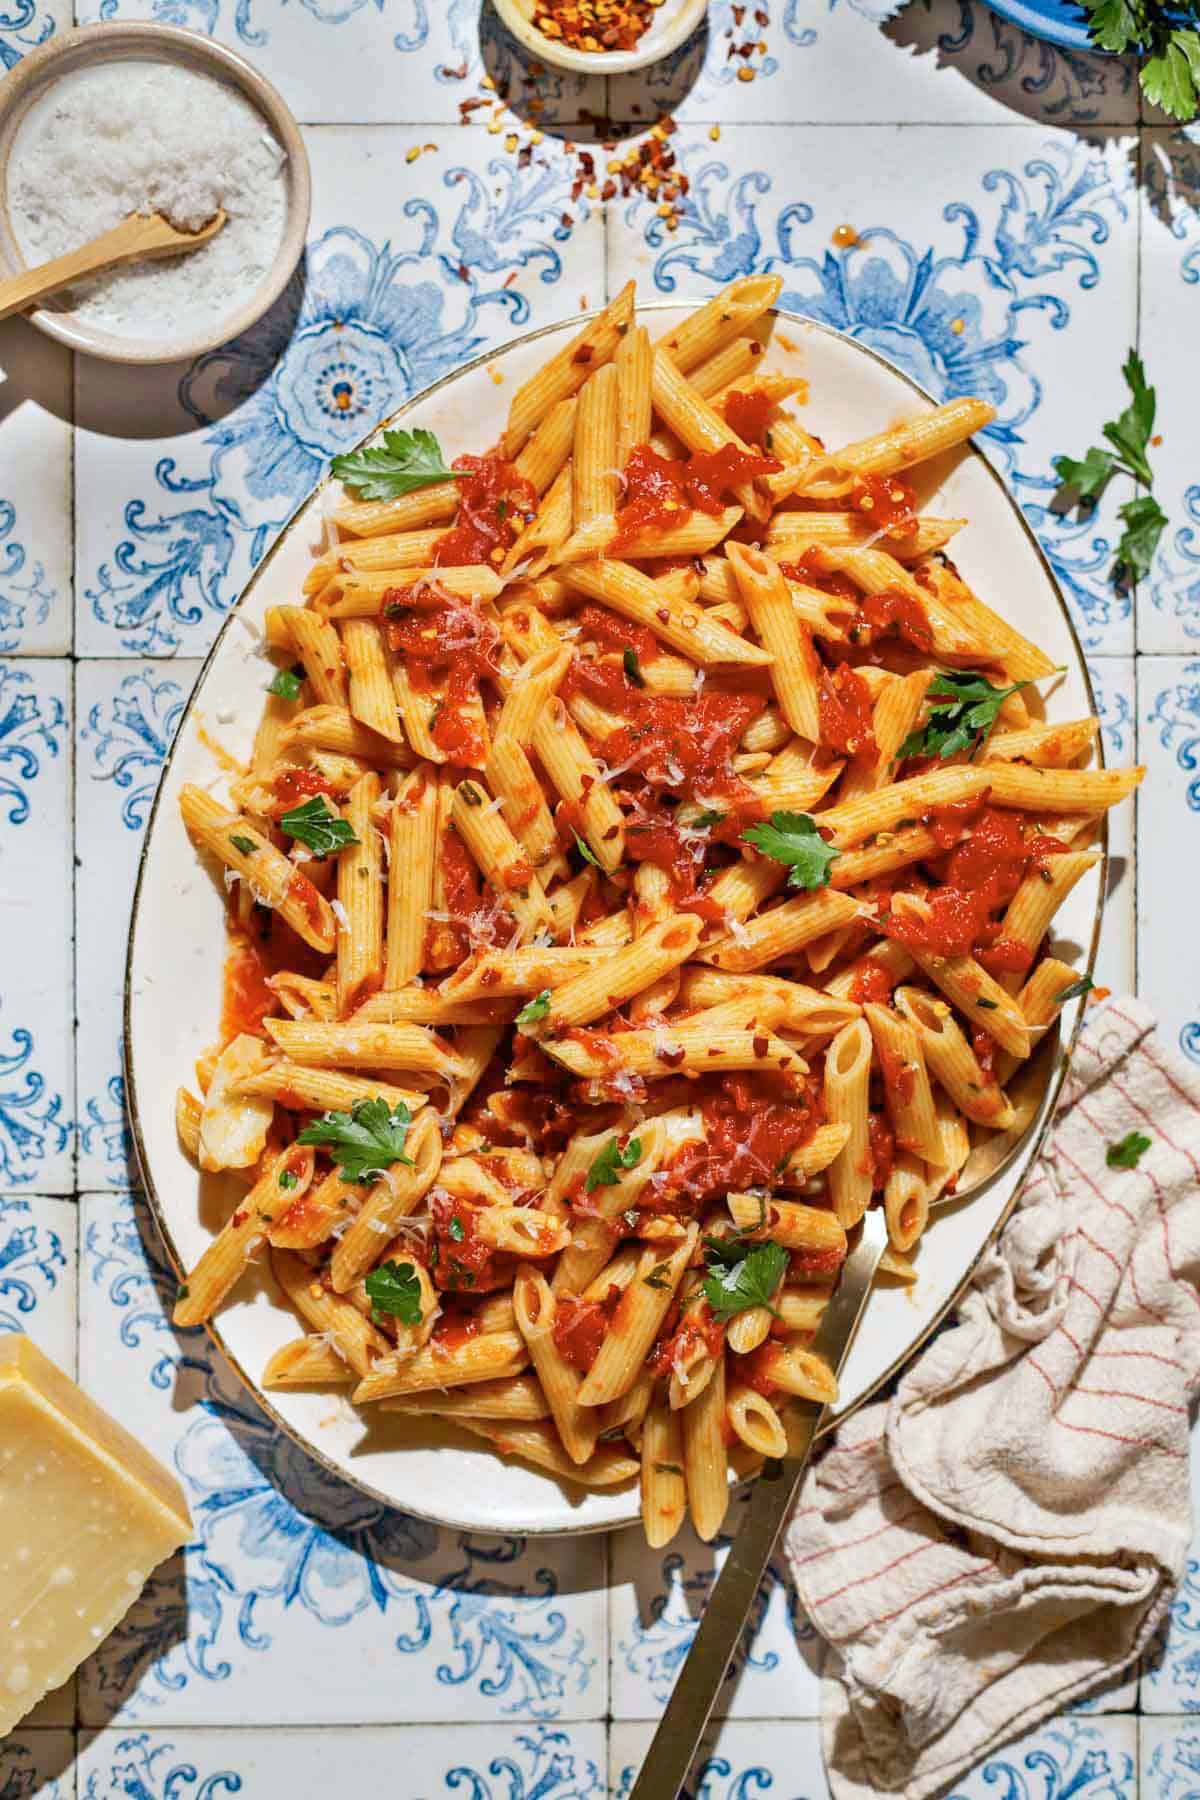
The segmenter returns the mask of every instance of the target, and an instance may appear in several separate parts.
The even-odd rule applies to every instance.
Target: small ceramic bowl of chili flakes
[[[707,0],[493,0],[496,10],[513,36],[539,59],[578,73],[618,74],[642,69],[674,52],[698,26],[706,13]]]

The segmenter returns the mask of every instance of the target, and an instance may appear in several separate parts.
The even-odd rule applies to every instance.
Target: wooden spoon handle
[[[179,232],[159,214],[132,215],[113,228],[72,251],[0,282],[0,320],[27,308],[70,283],[128,261],[182,252],[207,242],[225,222],[224,212],[220,212],[196,233]]]

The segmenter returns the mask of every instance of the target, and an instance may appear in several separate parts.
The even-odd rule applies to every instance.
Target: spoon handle
[[[27,308],[73,282],[130,260],[185,251],[206,242],[224,221],[224,213],[220,213],[197,233],[178,232],[161,214],[135,214],[70,252],[0,281],[0,320]]]

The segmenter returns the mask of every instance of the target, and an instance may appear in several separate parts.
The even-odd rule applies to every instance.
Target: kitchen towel
[[[1126,1671],[1151,1644],[1183,1569],[1190,1539],[1189,1408],[1200,1374],[1200,1079],[1165,1050],[1143,1005],[1125,998],[1096,1007],[1076,1043],[1057,1118],[998,1242],[983,1258],[953,1325],[929,1344],[890,1398],[855,1414],[808,1475],[785,1545],[805,1611],[828,1643],[821,1702],[826,1767],[835,1800],[892,1792],[917,1800],[942,1792],[997,1745]],[[1134,1132],[1150,1140],[1135,1166],[1111,1166],[1107,1153]]]

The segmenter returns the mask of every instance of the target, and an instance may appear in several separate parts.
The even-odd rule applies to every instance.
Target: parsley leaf
[[[623,666],[626,677],[634,685],[640,688],[645,688],[645,681],[637,654],[632,648],[626,647],[623,652]]]
[[[1168,523],[1167,515],[1153,496],[1148,494],[1127,501],[1118,511],[1125,528],[1116,549],[1116,563],[1122,579],[1142,579],[1148,574],[1161,536]]]
[[[656,1289],[666,1289],[671,1285],[667,1278],[669,1273],[669,1264],[665,1261],[654,1266],[649,1275],[643,1277],[643,1284]]]
[[[534,1023],[547,1016],[550,1006],[551,990],[547,987],[525,1005],[517,1014],[515,1023],[519,1026]]]
[[[947,758],[963,750],[976,751],[992,730],[1003,700],[1030,683],[1023,681],[1004,688],[995,688],[977,671],[940,671],[927,690],[930,706],[928,719],[908,735],[897,751],[895,761],[899,762],[913,756]]]
[[[682,1477],[684,1473],[683,1468],[678,1464],[670,1462],[655,1462],[655,1470],[659,1473]]]
[[[1109,452],[1093,445],[1086,453],[1082,460],[1076,460],[1066,456],[1059,456],[1054,459],[1054,465],[1063,488],[1071,490],[1079,501],[1096,502],[1116,467],[1116,458]]]
[[[253,840],[245,836],[235,834],[229,839],[235,849],[244,855],[254,854],[259,847]]]
[[[1084,975],[1057,993],[1054,997],[1055,1004],[1062,1005],[1073,999],[1085,995],[1093,989],[1094,983],[1090,976]]]
[[[757,1244],[735,1261],[730,1261],[729,1250],[723,1241],[718,1258],[713,1259],[713,1240],[706,1240],[710,1271],[703,1283],[703,1290],[716,1318],[725,1319],[759,1305],[768,1306],[788,1266],[788,1251],[778,1244],[770,1241]]]
[[[412,1263],[389,1260],[366,1274],[364,1285],[375,1316],[391,1315],[399,1318],[402,1323],[415,1327],[422,1322],[421,1285]]]
[[[278,1186],[286,1190],[294,1189],[298,1184],[298,1178],[295,1173],[285,1168],[280,1174],[278,1178]]]
[[[356,1102],[350,1113],[330,1111],[304,1129],[296,1139],[301,1144],[327,1147],[339,1163],[341,1176],[349,1181],[368,1182],[374,1180],[395,1162],[411,1166],[411,1159],[404,1154],[406,1138],[411,1116],[407,1105],[401,1101],[391,1113],[384,1099],[377,1097]]]
[[[1101,48],[1116,54],[1124,52],[1138,41],[1141,25],[1137,8],[1127,0],[1082,0],[1090,13],[1089,30],[1093,41]]]
[[[1131,349],[1122,370],[1132,401],[1117,421],[1103,425],[1103,435],[1113,445],[1127,470],[1148,486],[1152,485],[1153,476],[1146,453],[1153,430],[1156,410],[1156,391],[1147,385],[1142,360],[1135,350]]]
[[[1131,1169],[1136,1168],[1142,1156],[1151,1146],[1151,1138],[1137,1131],[1131,1131],[1119,1142],[1109,1145],[1106,1151],[1106,1163],[1109,1168]]]
[[[693,828],[701,829],[710,827],[722,822],[726,816],[723,812],[712,809],[705,809],[696,816],[692,822]]]
[[[599,1187],[619,1184],[622,1172],[634,1168],[640,1162],[642,1154],[641,1140],[636,1137],[629,1139],[624,1149],[620,1149],[618,1139],[614,1136],[604,1146],[592,1162],[586,1178],[586,1193],[592,1193]]]
[[[462,1242],[465,1236],[465,1229],[460,1218],[456,1215],[451,1217],[448,1227],[448,1233],[451,1239],[456,1242]]]
[[[772,813],[769,823],[749,827],[743,834],[743,840],[777,862],[790,866],[787,885],[810,890],[826,886],[830,878],[830,864],[840,853],[822,838],[812,817],[804,813],[780,811]]]
[[[454,471],[446,466],[440,444],[434,434],[427,430],[385,430],[381,444],[334,457],[331,463],[332,474],[355,491],[358,498],[365,501],[391,499],[448,479],[463,479],[465,472]]]
[[[360,841],[348,822],[344,821],[326,802],[324,796],[316,795],[302,805],[284,814],[280,820],[281,828],[306,846],[320,859]]]
[[[590,847],[578,832],[574,832],[575,845],[582,857],[594,867],[603,872],[603,866],[593,852]]]
[[[299,695],[305,676],[304,665],[296,664],[291,669],[280,669],[266,691],[271,694],[289,701],[294,701]]]
[[[1141,86],[1148,99],[1176,119],[1189,120],[1196,114],[1200,84],[1200,36],[1195,29],[1174,29],[1156,47],[1156,53],[1147,57],[1140,74]]]

